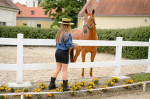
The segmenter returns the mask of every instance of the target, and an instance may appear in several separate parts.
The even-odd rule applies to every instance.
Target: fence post
[[[124,38],[120,37],[117,37],[116,40],[118,45],[116,47],[116,54],[115,58],[116,62],[121,61],[122,55],[122,39]],[[121,71],[121,65],[119,63],[116,67],[115,72],[115,76],[119,76],[119,75]]]
[[[150,60],[150,45],[148,48],[148,60]],[[147,71],[149,74],[150,72],[150,64],[148,64]],[[150,44],[150,40],[149,38],[149,42]]]
[[[18,35],[17,33],[17,40],[18,38],[17,47],[17,67],[18,65],[17,70],[17,78],[16,82],[19,84],[24,83],[22,82],[23,80],[23,34],[19,33]]]

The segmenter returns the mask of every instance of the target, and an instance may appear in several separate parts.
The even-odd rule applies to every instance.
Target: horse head
[[[90,13],[86,10],[88,9],[85,9],[86,16],[85,17],[84,23],[83,30],[84,33],[88,33],[93,26],[97,24],[95,24],[95,20],[94,16],[95,10],[93,8],[92,13]]]

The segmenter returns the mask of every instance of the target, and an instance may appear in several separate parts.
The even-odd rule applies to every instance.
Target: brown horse
[[[86,16],[85,17],[83,29],[84,30],[80,29],[73,29],[71,32],[71,33],[73,40],[98,40],[98,37],[96,31],[95,20],[94,16],[95,10],[93,9],[92,13],[90,13],[86,10],[88,9],[85,9]],[[91,62],[93,62],[96,54],[97,52],[97,46],[77,46],[79,47],[75,47],[71,49],[70,50],[70,54],[71,62],[76,62],[78,55],[79,57],[80,52],[82,52],[82,62],[85,62],[85,57],[87,52],[90,52],[91,54]],[[73,49],[77,50],[76,51],[75,56],[73,56]],[[84,68],[82,68],[82,77],[84,77]],[[90,77],[92,77],[92,68],[90,68]]]

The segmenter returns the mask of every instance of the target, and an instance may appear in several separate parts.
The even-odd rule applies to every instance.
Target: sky
[[[15,0],[15,3],[19,2],[19,3],[23,4],[27,4],[26,3],[27,0]]]

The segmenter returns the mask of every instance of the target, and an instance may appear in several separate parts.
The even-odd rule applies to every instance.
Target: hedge
[[[38,28],[24,27],[16,27],[4,26],[0,26],[0,37],[9,38],[17,38],[17,34],[20,33],[24,34],[24,38],[28,38],[41,39],[54,39],[56,34],[58,30],[59,29],[42,29]]]
[[[115,29],[103,30],[97,30],[98,36],[100,41],[101,40],[116,40],[116,37],[123,37],[123,40],[126,41],[140,41],[149,42],[150,36],[150,26],[146,26],[148,27],[143,27],[128,29],[119,29],[113,30]],[[123,50],[122,55],[124,58],[135,59],[147,59],[148,57],[148,47],[123,47]],[[105,52],[115,54],[115,47],[98,47],[98,52]]]
[[[129,29],[103,29],[97,30],[97,35],[98,33],[99,40],[116,40],[116,37],[123,37],[123,40],[126,41],[143,41],[148,42],[150,38],[150,26],[148,26],[146,27],[135,28]],[[54,39],[56,34],[58,30],[59,29],[42,29],[26,27],[16,27],[4,26],[0,26],[0,37],[9,38],[16,38],[18,33],[22,33],[24,34],[24,38],[44,39]],[[148,47],[123,47],[123,50],[122,55],[124,58],[135,59],[147,59],[148,57]],[[115,47],[100,47],[102,46],[98,47],[98,52],[108,53],[115,54]]]

